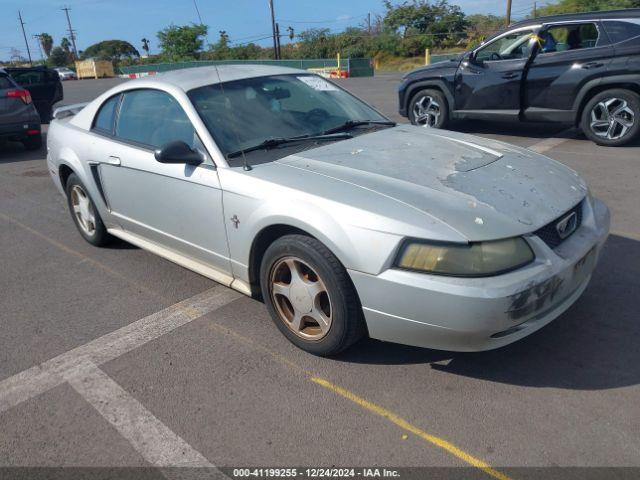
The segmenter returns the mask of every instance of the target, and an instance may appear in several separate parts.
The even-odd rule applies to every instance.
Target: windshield
[[[255,146],[270,138],[286,138],[305,135],[319,135],[348,121],[359,121],[363,120],[382,121],[388,120],[363,102],[331,83],[316,75],[295,74],[250,78],[205,86],[190,91],[188,95],[209,131],[225,155]]]

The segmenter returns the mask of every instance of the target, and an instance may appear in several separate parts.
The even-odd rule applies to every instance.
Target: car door
[[[59,87],[59,80],[56,72],[47,69],[38,67],[39,68],[15,68],[10,70],[10,74],[19,85],[29,91],[43,123],[48,123],[51,116],[52,105],[57,101],[62,99],[61,87]]]
[[[504,34],[477,49],[466,59],[462,62],[456,74],[455,85],[455,101],[457,113],[468,117],[483,118],[510,118],[517,119],[520,111],[521,82],[524,70],[531,53],[531,40],[534,34],[534,27],[525,27]]]
[[[535,56],[528,69],[525,85],[524,115],[526,119],[567,122],[575,121],[574,102],[579,91],[587,82],[598,81],[607,70],[613,56],[613,49],[599,21],[582,21],[580,22],[564,22],[545,25],[539,34],[539,44]]]
[[[222,194],[216,168],[206,153],[191,122],[177,100],[167,92],[151,89],[128,90],[120,97],[105,103],[96,118],[93,130],[96,135],[92,157],[99,165],[99,175],[108,209],[123,230],[227,274],[231,271],[223,219]],[[200,150],[207,158],[204,163],[197,166],[182,164],[163,164],[155,160],[154,150],[179,139],[193,148]],[[116,117],[112,128],[109,117]]]

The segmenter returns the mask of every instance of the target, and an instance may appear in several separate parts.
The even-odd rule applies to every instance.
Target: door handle
[[[105,163],[116,166],[120,166],[121,165],[121,161],[119,157],[110,155],[107,159]]]
[[[585,69],[589,69],[598,68],[603,66],[603,63],[597,62],[589,62],[587,63],[582,65],[581,68]]]
[[[513,79],[519,76],[519,73],[511,72],[509,73],[504,73],[506,74],[502,75],[502,78],[507,79]]]

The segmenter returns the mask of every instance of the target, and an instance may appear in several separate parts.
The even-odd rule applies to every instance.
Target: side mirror
[[[482,60],[478,60],[476,56],[476,52],[471,51],[468,57],[468,61],[470,64],[477,65],[482,65]]]
[[[191,148],[184,141],[175,141],[166,144],[154,152],[155,159],[160,163],[171,164],[185,164],[197,166],[203,162],[203,157],[201,153]]]

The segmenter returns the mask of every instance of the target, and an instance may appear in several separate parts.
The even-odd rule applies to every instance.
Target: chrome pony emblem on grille
[[[559,221],[556,225],[556,230],[558,234],[561,239],[565,239],[574,232],[577,226],[577,216],[576,212],[573,212],[568,215]]]

